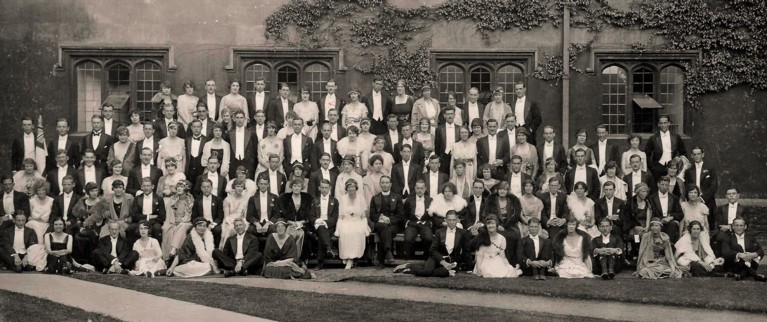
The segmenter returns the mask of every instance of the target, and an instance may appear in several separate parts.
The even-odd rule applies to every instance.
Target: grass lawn
[[[64,305],[44,299],[18,293],[2,290],[0,290],[0,321],[22,321],[26,322],[37,321],[122,321],[118,319],[96,313],[90,312],[74,307]]]
[[[767,313],[767,284],[750,280],[737,282],[732,279],[720,278],[696,278],[665,280],[642,280],[632,277],[626,273],[622,273],[612,281],[606,281],[599,279],[561,279],[553,277],[546,281],[536,281],[528,277],[512,279],[486,279],[467,274],[460,274],[453,278],[418,278],[410,276],[369,276],[353,277],[346,280],[363,282],[478,291],[492,293],[510,293],[567,298],[597,300],[607,300],[631,303],[640,303],[715,309],[735,310],[759,313]]]
[[[308,292],[286,291],[209,283],[193,283],[167,278],[157,278],[153,279],[111,275],[93,274],[75,274],[74,277],[86,281],[105,284],[160,296],[254,316],[281,321],[336,321],[340,320],[377,321],[442,321],[471,319],[481,321],[594,321],[595,319],[497,309],[493,309],[465,306],[451,306],[428,303],[326,294]]]

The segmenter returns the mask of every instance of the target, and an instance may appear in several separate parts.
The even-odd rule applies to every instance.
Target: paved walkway
[[[54,275],[36,274],[10,274],[0,274],[0,289],[6,290],[46,299],[62,304],[128,321],[270,321],[264,319],[187,302],[156,296],[131,290]]]
[[[707,321],[765,321],[765,315],[733,311],[711,310],[692,308],[679,308],[668,306],[613,302],[580,300],[535,296],[512,294],[500,294],[427,288],[395,285],[375,284],[355,282],[317,282],[252,278],[202,278],[198,279],[188,279],[183,281],[240,285],[250,287],[357,296],[424,302],[474,306],[493,308],[540,312],[568,316],[577,316],[628,321],[661,321],[668,320]],[[372,295],[371,289],[376,289]]]

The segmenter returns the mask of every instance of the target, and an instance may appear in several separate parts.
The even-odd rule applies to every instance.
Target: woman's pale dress
[[[182,180],[186,180],[185,174],[179,170],[176,170],[176,172],[170,175],[165,175],[161,177],[158,181],[157,187],[157,191],[158,195],[163,196],[171,194],[175,194],[177,183]]]
[[[359,192],[353,200],[346,195],[339,196],[339,216],[336,227],[335,235],[339,237],[339,257],[342,259],[351,259],[360,258],[364,255],[366,238],[370,232],[367,218],[368,204],[367,200]]]
[[[362,118],[366,117],[368,113],[367,107],[361,103],[357,102],[353,102],[343,106],[341,114],[342,124],[345,129],[352,125],[356,126],[359,130]]]
[[[510,264],[506,256],[506,250],[507,244],[506,239],[502,234],[497,234],[491,238],[491,244],[488,246],[480,246],[475,255],[476,262],[473,274],[477,276],[489,278],[511,278],[518,277],[523,272]]]
[[[159,140],[157,167],[161,170],[163,170],[163,174],[167,174],[167,170],[165,168],[165,164],[164,160],[173,157],[177,162],[177,171],[182,172],[185,168],[185,164],[186,160],[184,159],[185,153],[185,143],[183,139],[176,137],[167,137]]]
[[[317,103],[310,101],[302,101],[295,104],[293,110],[304,122],[304,126],[302,132],[309,137],[313,139],[317,137],[318,130],[319,110]],[[311,121],[312,125],[308,125]]]
[[[43,237],[49,226],[49,221],[54,200],[53,198],[47,196],[41,200],[38,196],[33,196],[29,201],[31,214],[29,214],[26,226],[33,229],[37,235],[38,241],[43,241]]]
[[[573,193],[567,197],[567,204],[572,216],[576,218],[579,222],[585,220],[590,221],[592,225],[591,227],[585,227],[584,223],[579,224],[578,229],[579,229],[589,234],[592,238],[601,235],[594,221],[595,220],[594,213],[594,202],[589,198],[579,198]]]
[[[455,143],[452,152],[452,163],[450,167],[450,178],[454,178],[455,176],[454,166],[456,161],[460,160],[464,161],[466,165],[465,170],[466,181],[473,183],[477,170],[477,157],[476,144],[472,143],[470,140]]]
[[[591,264],[590,260],[584,261],[582,251],[583,235],[578,235],[577,241],[574,245],[570,245],[567,238],[563,239],[564,256],[560,262],[555,267],[555,269],[560,278],[580,278],[593,277]]]
[[[236,109],[243,110],[246,120],[250,119],[247,102],[246,98],[243,96],[238,94],[234,94],[230,93],[221,98],[220,104],[220,108],[226,108],[233,113]]]
[[[150,273],[154,273],[160,270],[167,268],[165,261],[162,258],[163,253],[159,242],[155,238],[149,237],[146,241],[138,240],[133,244],[133,250],[139,254],[139,258],[135,265],[135,269],[129,273],[133,275],[141,275],[148,272]]]
[[[707,234],[711,230],[708,226],[708,222],[707,218],[709,213],[708,207],[702,202],[698,202],[694,204],[687,201],[681,202],[681,207],[684,215],[684,219],[680,225],[680,235],[687,233],[687,226],[693,221],[699,221],[703,225],[704,229],[703,233]]]
[[[197,109],[197,105],[199,98],[193,95],[184,94],[179,96],[177,100],[177,114],[179,119],[185,124],[189,125],[194,119],[193,115]]]
[[[615,184],[615,188],[614,197],[625,201],[627,200],[628,184],[617,176],[611,179],[605,175],[600,178],[600,186],[604,187],[604,182],[611,181]],[[604,196],[604,192],[600,188],[600,198]]]
[[[214,139],[213,140],[206,142],[203,148],[203,153],[201,161],[201,165],[204,167],[207,167],[208,159],[215,153],[220,165],[219,172],[222,175],[226,177],[229,172],[230,156],[231,152],[229,143],[222,139],[218,140]]]
[[[275,154],[279,156],[280,164],[278,171],[283,172],[282,166],[284,157],[283,142],[275,137],[268,137],[263,139],[258,142],[258,164],[256,169],[255,178],[257,178],[259,173],[268,170],[268,166],[269,162],[268,157],[271,154]]]
[[[622,155],[621,162],[621,166],[622,174],[625,175],[630,173],[633,171],[630,164],[630,157],[635,154],[639,155],[641,159],[641,165],[640,169],[643,171],[647,171],[647,162],[646,153],[643,151],[634,151],[628,150],[630,151],[625,151]]]
[[[245,219],[246,217],[247,204],[249,199],[245,196],[236,197],[234,194],[230,194],[223,202],[224,214],[224,218],[221,227],[221,241],[228,239],[231,236],[235,234],[234,227],[234,219],[239,218]],[[226,243],[220,243],[219,248],[223,250]]]
[[[128,126],[127,127],[129,135],[129,139],[131,142],[136,143],[145,139],[145,136],[143,130],[143,125],[140,123],[136,124],[132,124]]]
[[[522,158],[523,166],[521,170],[522,172],[526,173],[532,177],[534,177],[538,170],[538,154],[536,148],[532,145],[528,143],[518,144],[511,148],[511,155],[518,155]]]
[[[162,250],[164,259],[168,259],[172,248],[179,249],[183,243],[187,235],[188,230],[192,227],[191,218],[192,209],[194,201],[192,196],[187,194],[188,201],[184,202],[175,197],[164,198],[166,213],[166,220],[163,226]]]

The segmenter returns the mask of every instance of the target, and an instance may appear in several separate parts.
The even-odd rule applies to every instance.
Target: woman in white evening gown
[[[567,229],[562,231],[554,238],[553,243],[556,263],[555,270],[560,278],[589,278],[593,277],[591,260],[590,256],[592,252],[591,237],[588,233],[578,229],[579,224],[579,220],[572,216],[567,218]]]
[[[498,233],[499,220],[496,216],[491,214],[484,220],[485,228],[481,229],[479,234],[471,243],[472,246],[479,246],[475,256],[476,262],[473,274],[477,276],[491,278],[502,278],[506,277],[511,278],[518,277],[522,273],[520,269],[511,265],[508,260],[507,256],[507,244],[504,236]],[[508,250],[509,251],[517,251],[515,250]]]
[[[354,260],[363,256],[365,249],[365,241],[370,232],[368,224],[368,203],[362,194],[358,193],[358,182],[353,179],[348,179],[345,184],[346,194],[339,196],[339,217],[337,223],[335,235],[339,237],[339,257],[343,260],[346,265],[345,269],[351,269],[354,264]]]
[[[140,238],[133,244],[133,250],[139,254],[139,258],[135,265],[135,269],[129,272],[130,274],[135,276],[144,275],[148,277],[153,277],[156,275],[163,275],[161,271],[167,268],[165,262],[162,258],[163,253],[159,242],[155,238],[149,237],[150,227],[146,221],[139,222],[139,232]]]

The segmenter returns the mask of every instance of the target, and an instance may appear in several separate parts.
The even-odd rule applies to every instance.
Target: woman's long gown
[[[480,246],[475,255],[476,262],[473,275],[490,278],[502,278],[507,277],[512,278],[518,276],[523,272],[510,264],[505,254],[507,245],[505,237],[498,233],[495,237],[491,237],[491,245],[487,246]]]
[[[165,261],[161,259],[163,254],[160,244],[156,239],[149,237],[145,245],[140,239],[135,242],[132,249],[139,254],[139,258],[135,265],[135,269],[129,273],[133,275],[141,275],[147,272],[154,273],[157,271],[167,268]],[[157,257],[160,257],[155,261],[151,260]]]
[[[565,257],[554,267],[560,278],[582,278],[593,277],[591,266],[590,263],[583,262],[582,249],[583,236],[579,235],[578,242],[574,245],[569,245],[567,238],[564,239],[563,243]]]
[[[41,242],[43,241],[43,237],[49,227],[49,221],[53,204],[53,198],[47,196],[42,200],[36,196],[35,196],[29,200],[31,214],[29,214],[29,219],[26,224],[26,226],[33,229],[37,236],[37,240]]]
[[[365,241],[370,232],[367,218],[365,215],[368,207],[365,199],[359,192],[353,200],[346,195],[339,196],[339,218],[337,222],[335,235],[339,237],[339,257],[342,259],[353,259],[362,257],[365,250]]]

